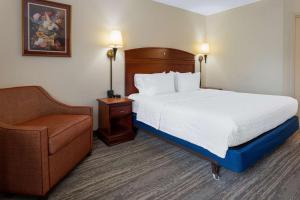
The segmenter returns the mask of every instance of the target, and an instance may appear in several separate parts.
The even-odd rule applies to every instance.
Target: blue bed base
[[[133,113],[133,122],[135,127],[143,129],[161,137],[199,153],[203,156],[223,167],[229,170],[240,173],[244,171],[248,168],[254,165],[257,161],[273,151],[282,144],[299,129],[299,121],[297,116],[293,117],[274,129],[267,132],[245,144],[236,147],[232,147],[228,150],[225,158],[221,158],[217,156],[205,149],[201,147],[156,129],[142,122],[136,120],[136,115],[137,114]]]

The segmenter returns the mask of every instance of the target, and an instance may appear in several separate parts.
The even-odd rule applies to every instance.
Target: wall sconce
[[[202,87],[202,80],[201,75],[202,73],[201,74],[202,70],[202,62],[204,58],[206,64],[207,62],[207,53],[208,55],[210,51],[210,47],[209,43],[203,43],[200,47],[200,54],[203,54],[199,56],[200,68],[200,87]],[[202,56],[204,53],[204,57]]]
[[[211,53],[210,52],[210,47],[209,43],[203,43],[200,47],[200,54],[204,54],[204,59],[206,64],[207,62],[207,54]],[[199,60],[201,59],[201,63],[203,59],[203,56],[201,56],[200,55]]]
[[[110,60],[110,90],[107,91],[107,97],[109,98],[118,97],[121,95],[115,95],[113,90],[112,87],[112,61],[116,59],[116,55],[118,48],[122,48],[123,46],[123,38],[121,32],[117,30],[115,30],[111,32],[110,37],[110,43],[109,47],[113,49],[108,50],[107,55]]]

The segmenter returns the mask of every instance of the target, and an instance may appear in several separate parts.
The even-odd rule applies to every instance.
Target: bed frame
[[[169,141],[173,142],[198,153],[205,159],[211,162],[211,166],[213,177],[218,180],[219,176],[220,166],[221,166],[235,172],[243,172],[265,156],[270,153],[283,143],[299,129],[299,121],[297,115],[279,126],[244,144],[236,147],[232,147],[228,150],[225,158],[221,158],[201,147],[156,129],[142,122],[136,120],[136,115],[134,112],[133,117],[133,121],[136,128],[140,128],[159,136]],[[138,73],[154,73],[174,71],[183,72],[195,72],[195,56],[192,54],[181,50],[166,48],[141,48],[137,49],[125,50],[125,92],[126,96],[138,92],[134,85],[134,75]]]

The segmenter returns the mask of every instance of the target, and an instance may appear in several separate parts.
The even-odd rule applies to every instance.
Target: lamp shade
[[[123,46],[123,38],[121,32],[117,30],[115,30],[111,32],[110,37],[110,47],[115,48],[122,48]]]
[[[209,43],[203,43],[200,47],[200,53],[203,54],[209,54],[210,52],[210,47]]]

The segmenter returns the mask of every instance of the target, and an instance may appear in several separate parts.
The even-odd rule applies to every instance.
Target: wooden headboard
[[[167,48],[139,48],[137,49],[131,49],[125,51],[125,95],[127,96],[134,93],[137,93],[138,91],[134,85],[134,75],[138,73],[143,74],[147,74],[165,72],[173,71],[180,72],[195,72],[195,55],[184,51],[175,49]]]

